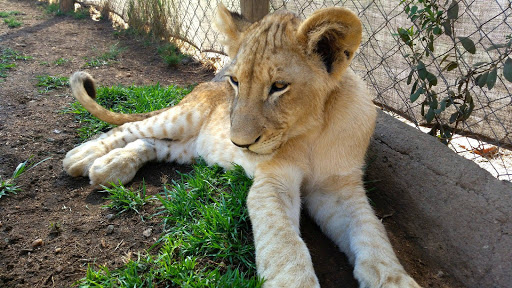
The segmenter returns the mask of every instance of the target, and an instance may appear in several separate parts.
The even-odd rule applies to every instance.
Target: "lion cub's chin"
[[[260,141],[257,142],[249,146],[247,149],[252,152],[258,154],[264,155],[273,153],[280,148],[285,141],[283,139],[283,133],[276,133],[274,134],[266,137]]]
[[[256,154],[265,155],[271,154],[278,150],[281,147],[282,143],[277,141],[275,142],[270,143],[265,141],[266,142],[260,143],[256,143],[252,145],[247,148],[250,152],[252,152]]]
[[[266,148],[252,147],[257,145],[252,145],[246,149],[249,151],[255,154],[262,155],[268,155],[273,153],[280,147]]]

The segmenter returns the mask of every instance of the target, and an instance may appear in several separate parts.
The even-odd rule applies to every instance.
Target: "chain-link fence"
[[[458,11],[451,37],[444,35],[436,35],[435,43],[436,53],[431,53],[423,60],[438,82],[436,89],[439,97],[458,89],[462,74],[470,78],[467,90],[472,96],[473,113],[457,127],[458,134],[468,135],[472,138],[456,136],[450,145],[452,149],[468,158],[472,158],[500,179],[508,180],[512,179],[512,131],[512,83],[505,80],[502,70],[511,50],[502,45],[512,34],[512,3],[508,0],[489,0],[485,1],[467,0],[449,0],[443,7],[447,7],[456,3]],[[292,11],[305,18],[317,9],[334,6],[348,7],[360,16],[364,27],[361,48],[352,65],[353,69],[366,80],[376,104],[405,118],[417,127],[427,124],[423,117],[421,101],[411,102],[411,84],[407,84],[410,71],[418,64],[411,61],[409,45],[396,33],[399,26],[406,29],[412,26],[418,31],[420,23],[411,21],[409,13],[404,12],[406,4],[414,1],[355,0],[333,1],[304,0],[270,0],[270,12],[285,9]],[[212,24],[212,18],[218,1],[196,0],[159,0],[158,3],[164,3],[168,12],[168,19],[165,24],[170,36],[188,44],[190,48],[203,58],[219,60],[223,52]],[[128,21],[134,4],[133,0],[90,0],[101,5],[108,5],[109,9]],[[485,85],[478,85],[476,70],[484,62],[499,71],[491,90]],[[476,53],[470,54],[462,43],[461,38],[456,36],[467,37],[473,42]],[[230,10],[240,12],[240,5],[238,0],[221,1]],[[457,58],[457,68],[447,72],[447,58],[449,54]],[[439,117],[445,125],[450,119]],[[420,41],[417,45],[429,45]]]

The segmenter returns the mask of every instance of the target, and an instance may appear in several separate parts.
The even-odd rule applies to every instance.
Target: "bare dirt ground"
[[[76,280],[84,277],[88,265],[107,265],[111,269],[118,267],[132,254],[149,248],[162,232],[157,219],[142,221],[139,215],[122,214],[111,218],[113,212],[103,208],[105,194],[90,188],[86,178],[73,179],[63,172],[61,163],[65,153],[79,143],[76,129],[79,125],[72,115],[60,112],[74,101],[67,88],[41,93],[36,85],[36,75],[69,76],[76,70],[86,70],[104,85],[178,84],[183,85],[208,81],[214,75],[197,64],[168,68],[160,59],[154,47],[145,47],[142,42],[114,31],[109,22],[96,22],[89,19],[78,20],[68,16],[56,16],[45,14],[43,6],[34,1],[0,0],[0,11],[19,11],[23,13],[17,17],[24,23],[20,28],[8,28],[6,24],[0,22],[0,48],[10,48],[34,59],[26,61],[16,61],[17,65],[0,84],[0,176],[9,178],[17,165],[33,155],[36,162],[50,156],[52,158],[19,177],[22,192],[0,198],[0,287],[71,287]],[[352,276],[352,269],[346,259],[307,217],[303,217],[302,232],[310,248],[322,287],[358,287]],[[460,287],[435,264],[422,262],[421,247],[416,247],[412,239],[399,230],[391,212],[376,201],[376,209],[386,225],[397,254],[408,271],[424,287]],[[154,163],[142,168],[133,182],[137,186],[144,179],[151,195],[162,190],[161,176],[177,177],[176,171],[187,172],[188,167]],[[125,49],[116,62],[97,68],[83,68],[87,57],[97,56],[117,43]],[[52,63],[59,58],[70,59],[67,63],[58,66]],[[145,237],[142,232],[149,228],[153,229],[150,237]],[[43,245],[34,247],[32,242],[42,238]],[[56,224],[61,227],[57,231],[50,227]],[[154,211],[150,208],[145,211],[149,216]],[[114,230],[106,229],[113,224]]]

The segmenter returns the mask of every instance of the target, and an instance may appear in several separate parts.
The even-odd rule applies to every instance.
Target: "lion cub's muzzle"
[[[234,145],[241,148],[248,148],[252,145],[258,142],[261,138],[261,136],[257,136],[259,137],[257,138],[249,144],[240,144],[236,142],[232,139],[231,140]]]
[[[240,139],[240,138],[233,137],[233,133],[231,138],[231,142],[238,147],[248,149],[248,150],[257,154],[268,154],[272,153],[276,150],[281,146],[282,134],[277,132],[276,134],[268,135],[263,134],[256,137]],[[246,139],[255,139],[251,141],[243,141]]]

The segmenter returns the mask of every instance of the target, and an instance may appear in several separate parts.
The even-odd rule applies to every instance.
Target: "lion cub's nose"
[[[261,136],[259,136],[253,141],[248,141],[251,143],[248,143],[242,139],[236,139],[234,140],[233,138],[231,139],[232,143],[238,147],[243,148],[247,148],[252,145],[258,142],[261,138]]]

